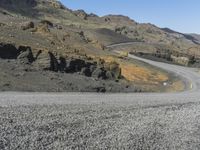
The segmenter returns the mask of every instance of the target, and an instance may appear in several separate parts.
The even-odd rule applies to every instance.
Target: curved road
[[[189,90],[183,92],[173,93],[145,93],[113,94],[106,94],[84,93],[28,93],[10,92],[6,92],[0,93],[0,106],[15,105],[19,105],[42,104],[77,104],[106,103],[118,105],[128,105],[132,104],[136,107],[141,106],[139,107],[144,107],[162,105],[179,104],[193,102],[200,102],[200,73],[198,69],[193,68],[189,68],[176,65],[168,64],[160,62],[156,62],[151,60],[148,60],[134,56],[134,55],[129,54],[129,57],[140,60],[163,69],[167,71],[175,73],[177,76],[181,76],[187,85],[188,83]],[[123,45],[126,43],[121,43]]]
[[[73,93],[19,93],[10,92],[0,93],[0,149],[90,149],[152,149],[161,150],[165,149],[184,150],[189,150],[200,149],[200,74],[197,69],[188,68],[144,59],[129,55],[129,57],[134,58],[175,73],[185,79],[185,82],[192,86],[190,90],[177,93],[150,93],[116,94]]]

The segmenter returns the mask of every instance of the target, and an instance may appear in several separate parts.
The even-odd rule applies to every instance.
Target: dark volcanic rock
[[[104,87],[97,87],[95,88],[96,92],[101,93],[105,93],[106,92],[106,88]]]
[[[31,48],[29,47],[20,46],[19,49],[20,53],[18,57],[17,58],[20,62],[21,63],[25,64],[29,64],[33,62],[34,60],[34,59]]]
[[[89,68],[91,73],[95,71],[94,70],[96,69],[96,66],[95,65],[91,65]]]
[[[107,71],[106,74],[106,78],[109,79],[115,79],[115,78],[114,74],[110,71]]]
[[[81,74],[89,77],[91,76],[91,73],[90,68],[86,67],[84,67],[83,69],[82,67]]]
[[[19,51],[14,45],[10,44],[4,44],[0,43],[0,58],[7,59],[16,59],[19,53]]]
[[[84,60],[78,59],[70,59],[66,61],[66,72],[72,73],[81,71],[82,68],[85,67],[85,63],[86,64]]]
[[[54,53],[49,52],[48,55],[49,53],[50,61],[50,67],[51,65],[50,70],[54,71],[58,71],[59,70],[59,66],[58,62],[56,58],[53,54]]]
[[[45,70],[58,71],[59,69],[59,65],[57,60],[55,56],[50,52],[43,52],[45,51],[42,52],[38,55],[36,60],[33,64],[35,68],[41,70]]]
[[[64,57],[60,57],[59,60],[59,70],[63,72],[66,71],[66,59]]]
[[[97,68],[93,71],[95,72],[92,72],[92,77],[99,79],[106,79],[106,74],[104,73],[106,73],[103,68]]]

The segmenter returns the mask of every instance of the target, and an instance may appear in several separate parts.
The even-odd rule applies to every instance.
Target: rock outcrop
[[[18,50],[20,51],[20,53],[17,58],[20,62],[20,63],[25,64],[31,64],[34,60],[34,59],[31,48],[29,47],[24,46],[20,46]]]
[[[7,59],[16,59],[19,53],[19,51],[14,45],[10,44],[8,44],[0,43],[0,58]]]
[[[102,68],[97,67],[92,74],[92,78],[93,77],[97,79],[106,79],[107,78],[106,75],[106,71]]]
[[[31,20],[30,22],[26,22],[21,25],[21,29],[23,30],[27,30],[33,28],[34,28],[34,24]]]
[[[79,17],[85,20],[87,20],[87,18],[89,15],[83,10],[77,10],[72,12],[74,13],[74,14]]]
[[[46,70],[57,71],[59,70],[59,66],[58,62],[56,58],[53,54],[54,53],[44,51],[40,53],[37,57],[33,64],[34,67],[39,70]]]
[[[106,76],[109,80],[110,79],[117,79],[121,78],[121,69],[118,63],[114,62],[109,62],[111,63],[106,63],[105,66],[106,71],[107,69]]]
[[[101,59],[98,61],[93,60],[89,60],[82,58],[69,58],[59,57],[59,60],[52,52],[48,51],[40,50],[34,58],[31,47],[25,46],[21,46],[17,49],[14,45],[10,44],[0,44],[0,58],[7,59],[14,59],[18,60],[21,64],[28,65],[35,70],[46,71],[50,71],[68,73],[78,73],[85,76],[90,77],[92,77],[96,79],[103,79],[116,80],[120,78],[121,76],[121,72],[120,68],[118,64],[113,62],[109,63],[105,63],[105,61]]]

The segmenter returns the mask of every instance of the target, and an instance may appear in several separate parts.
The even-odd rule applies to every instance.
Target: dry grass
[[[121,64],[122,74],[127,80],[131,81],[147,83],[152,84],[160,84],[158,83],[163,82],[169,79],[168,78],[166,75],[162,74],[159,72],[155,72],[152,70],[150,70],[146,68],[138,66],[134,64]]]
[[[125,60],[120,59],[114,56],[104,56],[106,57],[101,57],[101,59],[106,60],[104,61],[109,63],[112,62],[117,62],[120,66],[122,72],[122,76],[126,79],[130,81],[132,81],[145,84],[152,84],[157,85],[163,82],[168,80],[170,78],[167,76],[168,75],[161,72],[157,69],[157,70],[143,66],[136,63],[135,64]]]
[[[169,89],[168,87],[166,92],[171,92],[180,91],[184,91],[186,87],[185,86],[183,82],[179,80],[174,82],[169,86]]]

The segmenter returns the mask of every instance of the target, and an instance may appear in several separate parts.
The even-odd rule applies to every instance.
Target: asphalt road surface
[[[191,149],[200,149],[200,74],[198,69],[190,68],[157,62],[136,57],[132,55],[128,56],[140,60],[174,73],[183,78],[188,87],[187,91],[176,93],[152,93],[106,94],[82,93],[26,93],[10,92],[0,93],[0,149],[182,149],[188,150]]]

